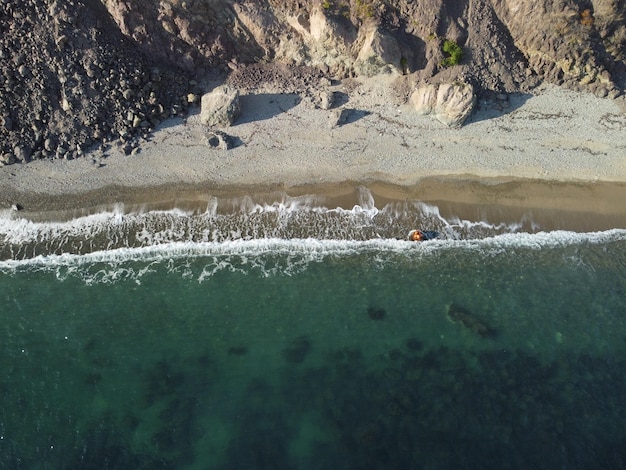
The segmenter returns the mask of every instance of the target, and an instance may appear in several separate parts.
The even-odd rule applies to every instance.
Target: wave
[[[358,203],[350,209],[325,207],[319,198],[311,196],[293,198],[286,196],[269,203],[255,202],[251,197],[223,200],[211,199],[203,212],[176,209],[165,211],[127,211],[122,204],[104,212],[60,222],[40,222],[27,219],[12,211],[0,213],[0,274],[44,272],[53,273],[59,280],[74,276],[89,284],[133,280],[139,283],[147,275],[155,271],[175,272],[201,282],[220,272],[230,271],[267,276],[296,274],[316,263],[333,258],[344,259],[353,256],[366,256],[365,263],[381,266],[436,257],[438,261],[449,259],[452,264],[465,254],[478,254],[480,259],[504,253],[522,259],[531,251],[574,246],[566,256],[577,258],[577,247],[585,245],[605,245],[626,240],[626,229],[615,229],[599,232],[544,231],[527,216],[513,222],[474,221],[442,216],[438,207],[418,201],[390,202],[378,208],[371,193],[365,188],[360,188]],[[420,243],[408,241],[407,234],[413,227],[439,231],[438,239]],[[626,244],[620,243],[617,250],[623,252]]]
[[[457,259],[461,256],[478,254],[481,259],[505,254],[519,260],[527,259],[529,251],[542,250],[547,253],[556,248],[573,248],[568,255],[561,250],[558,256],[576,256],[579,247],[595,245],[604,246],[619,242],[622,252],[626,246],[626,229],[613,229],[604,232],[583,233],[560,231],[531,233],[503,234],[488,238],[459,240],[443,239],[419,243],[394,239],[351,240],[279,239],[274,238],[246,240],[241,239],[223,242],[178,242],[140,247],[96,251],[85,254],[69,254],[39,255],[28,259],[0,261],[0,273],[11,274],[18,272],[52,272],[61,280],[71,276],[80,278],[88,284],[113,282],[132,279],[139,283],[146,274],[159,270],[178,273],[201,282],[221,271],[240,272],[244,274],[256,273],[263,276],[292,275],[301,272],[312,264],[329,259],[343,259],[353,256],[367,256],[369,261],[382,265],[400,260],[415,262],[421,259]]]
[[[442,216],[438,207],[418,201],[389,202],[379,209],[370,190],[360,187],[356,205],[349,209],[339,207],[331,208],[325,206],[320,198],[313,196],[291,197],[285,194],[278,200],[268,203],[255,202],[252,197],[220,200],[212,198],[203,212],[176,209],[165,211],[126,211],[122,204],[108,211],[60,222],[40,222],[28,219],[13,211],[0,212],[0,260],[25,260],[45,256],[69,254],[82,255],[125,248],[142,248],[180,243],[225,243],[234,241],[307,239],[363,242],[377,239],[404,240],[411,229],[418,228],[438,231],[442,240],[482,239],[508,233],[535,232],[540,230],[529,215],[512,222],[474,221]]]

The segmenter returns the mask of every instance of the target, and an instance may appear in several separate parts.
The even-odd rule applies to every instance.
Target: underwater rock
[[[286,361],[291,364],[298,364],[304,361],[304,360],[309,353],[311,348],[311,343],[307,336],[300,336],[292,341],[283,351],[283,355]]]
[[[241,356],[247,354],[248,350],[249,349],[245,346],[233,346],[228,349],[228,354],[230,355]]]
[[[379,321],[385,318],[386,317],[386,313],[385,309],[381,308],[373,307],[368,307],[367,312],[368,317],[373,320]]]
[[[99,383],[102,379],[102,375],[100,373],[94,372],[86,375],[83,382],[86,385],[95,385]]]
[[[483,320],[462,306],[453,303],[448,308],[447,314],[449,319],[453,322],[461,325],[473,333],[485,338],[491,338],[495,337],[497,332]]]
[[[173,396],[178,392],[185,381],[185,375],[177,371],[178,367],[173,362],[162,360],[156,363],[153,368],[146,373],[145,382],[146,391],[144,397],[146,406],[150,406],[158,400]]]
[[[408,338],[406,342],[406,346],[408,350],[414,351],[418,351],[422,350],[423,346],[422,342],[416,338]]]

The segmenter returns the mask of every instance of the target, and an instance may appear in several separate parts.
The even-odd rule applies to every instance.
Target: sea
[[[469,219],[442,213],[438,206],[410,200],[378,202],[371,191],[361,186],[353,207],[333,207],[317,196],[281,196],[261,201],[252,196],[209,199],[202,208],[154,210],[119,206],[62,220],[28,217],[17,211],[0,212],[0,469],[626,469],[626,225],[599,231],[547,230],[528,213],[514,219]],[[438,231],[438,238],[423,242],[408,242],[407,233],[414,228]]]

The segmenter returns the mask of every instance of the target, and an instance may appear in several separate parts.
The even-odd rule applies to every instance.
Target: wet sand
[[[110,187],[81,194],[82,207],[75,207],[74,200],[61,195],[43,197],[24,195],[31,209],[20,213],[23,217],[40,221],[61,221],[117,208],[127,212],[179,209],[195,213],[205,213],[210,202],[217,200],[221,211],[239,211],[244,197],[260,205],[272,203],[303,196],[311,196],[317,206],[350,208],[361,203],[361,188],[367,188],[373,197],[376,207],[380,209],[389,204],[419,201],[438,207],[441,215],[448,220],[454,218],[495,223],[512,223],[523,221],[536,224],[542,230],[569,230],[584,232],[626,227],[626,183],[601,182],[593,183],[543,181],[539,180],[513,180],[506,182],[427,178],[413,186],[403,186],[380,182],[349,182],[288,187],[280,186],[216,187],[208,190],[206,185],[174,184],[145,188]]]

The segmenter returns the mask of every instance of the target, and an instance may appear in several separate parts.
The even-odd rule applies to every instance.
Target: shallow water
[[[379,208],[364,190],[362,204],[349,210],[324,208],[316,202],[301,199],[260,206],[248,201],[229,211],[214,207],[199,215],[177,212],[127,214],[122,210],[61,223],[35,223],[7,214],[0,224],[2,319],[0,330],[0,394],[0,468],[622,468],[626,460],[626,229],[592,233],[544,232],[529,219],[515,222],[450,220],[440,216],[436,208],[416,203],[400,203]],[[415,225],[440,230],[440,239],[418,245],[402,238]]]

